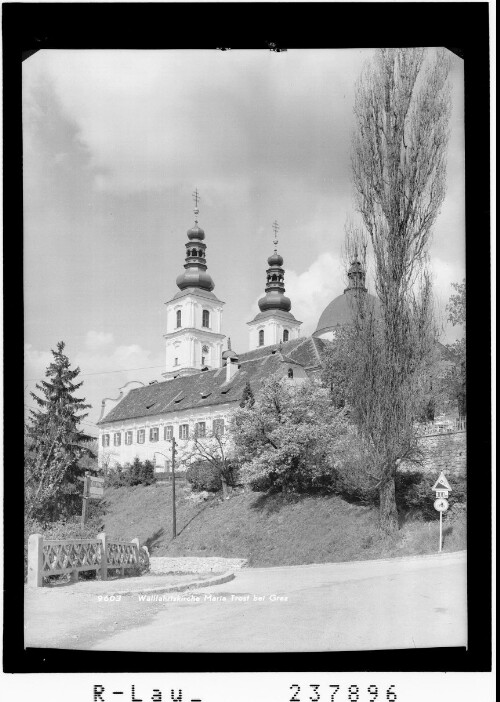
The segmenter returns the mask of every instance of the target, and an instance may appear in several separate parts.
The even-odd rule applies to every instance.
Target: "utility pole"
[[[88,503],[89,483],[90,479],[88,470],[85,473],[85,477],[80,479],[84,481],[83,490],[82,511],[81,520],[81,525],[84,526],[87,520],[87,507]]]
[[[175,460],[176,446],[175,437],[172,437],[172,499],[172,503],[173,535],[174,540],[177,536],[176,529],[176,504],[175,481]]]
[[[175,539],[177,535],[176,526],[176,505],[175,482],[175,464],[176,444],[175,439],[173,436],[170,440],[172,443],[171,461],[172,463],[172,525],[173,539]],[[164,456],[164,458],[168,458],[168,456],[158,451],[153,452],[155,453]]]

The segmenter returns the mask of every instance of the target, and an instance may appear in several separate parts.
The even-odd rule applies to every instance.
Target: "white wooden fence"
[[[123,576],[125,568],[149,568],[149,555],[146,547],[140,547],[139,539],[134,539],[130,542],[124,541],[111,541],[104,532],[92,539],[47,540],[40,534],[33,534],[28,537],[28,585],[32,587],[43,587],[43,578],[53,575],[70,574],[72,581],[77,581],[79,572],[95,570],[97,575],[103,580],[107,579],[109,569],[120,569]]]

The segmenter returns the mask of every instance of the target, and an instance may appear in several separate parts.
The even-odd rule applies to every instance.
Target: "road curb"
[[[218,585],[231,581],[235,578],[235,573],[231,572],[209,580],[198,580],[188,583],[180,585],[160,586],[151,588],[147,588],[128,590],[116,590],[107,592],[106,595],[129,595],[155,593],[182,592],[187,590]]]
[[[427,554],[418,554],[407,556],[388,557],[376,559],[324,562],[304,564],[295,564],[276,566],[246,566],[240,570],[243,572],[250,570],[266,570],[266,571],[287,569],[291,567],[303,569],[314,568],[321,566],[337,566],[360,565],[385,563],[407,561],[422,561],[426,559],[430,559],[443,561],[449,558],[460,556],[466,558],[467,550],[463,549],[464,550],[437,553]]]

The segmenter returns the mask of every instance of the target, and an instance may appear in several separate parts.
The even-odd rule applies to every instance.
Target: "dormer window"
[[[181,310],[177,310],[176,315],[176,324],[177,328],[180,328],[182,324],[182,314]]]
[[[208,310],[203,310],[202,315],[202,326],[206,328],[209,328],[210,324],[210,314]]]

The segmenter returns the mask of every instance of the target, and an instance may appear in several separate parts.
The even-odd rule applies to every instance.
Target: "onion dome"
[[[185,245],[186,249],[186,254],[184,268],[186,270],[177,277],[176,283],[180,290],[192,287],[208,291],[212,291],[215,287],[212,278],[207,272],[206,257],[205,259],[206,245],[204,242],[205,234],[204,230],[198,226],[197,218],[199,211],[197,206],[199,198],[198,190],[195,190],[194,197],[196,206],[194,210],[195,218],[195,225],[187,231],[188,241]]]
[[[285,296],[284,278],[283,259],[277,252],[277,245],[278,243],[277,234],[279,227],[276,221],[273,226],[275,236],[274,240],[275,248],[274,252],[268,259],[268,263],[269,267],[266,272],[267,276],[267,283],[265,289],[266,295],[258,301],[258,305],[262,313],[269,310],[281,310],[289,313],[291,306],[291,302],[289,298]]]
[[[275,253],[269,257],[268,260],[268,265],[271,266],[282,266],[284,261],[283,260],[283,259],[279,254]]]
[[[189,229],[187,233],[188,239],[193,240],[203,240],[205,237],[205,233],[203,229],[201,228],[196,224],[193,228]]]

